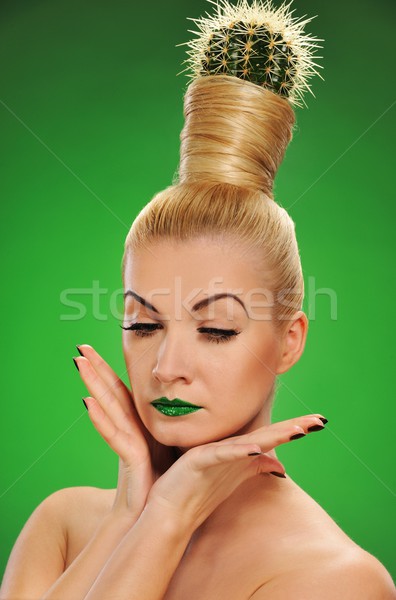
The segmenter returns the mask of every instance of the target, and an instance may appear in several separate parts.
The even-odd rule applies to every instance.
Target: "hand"
[[[284,473],[284,467],[275,457],[265,454],[281,444],[289,442],[292,435],[307,433],[309,428],[315,425],[323,426],[323,422],[318,415],[308,415],[265,426],[247,434],[228,438],[217,442],[194,447],[186,452],[153,484],[147,498],[146,507],[161,512],[193,532],[242,482],[253,476],[275,470]],[[259,456],[248,456],[252,452],[261,452]]]
[[[119,471],[116,497],[112,509],[113,513],[131,520],[131,525],[140,515],[145,505],[147,496],[154,482],[172,463],[175,457],[171,448],[158,443],[144,426],[136,410],[132,394],[103,358],[89,345],[83,344],[78,347],[83,356],[74,359],[90,395],[84,399],[87,405],[90,418],[94,426],[107,443],[119,456]]]

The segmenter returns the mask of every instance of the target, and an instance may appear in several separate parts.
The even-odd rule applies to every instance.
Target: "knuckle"
[[[116,378],[113,383],[112,386],[116,391],[120,390],[120,391],[124,390],[125,386],[125,384],[118,378]]]
[[[222,446],[215,446],[214,449],[214,458],[218,461],[222,460],[223,450]],[[235,448],[232,449],[235,450]]]
[[[113,429],[108,435],[108,440],[110,444],[113,444],[118,440],[119,436],[119,431],[117,428],[113,428]]]
[[[104,398],[106,399],[106,403],[108,406],[112,406],[116,401],[116,397],[112,394],[109,388],[107,388],[104,394]]]
[[[196,471],[201,471],[204,465],[204,448],[200,446],[191,448],[186,452],[184,454],[182,458],[189,462],[191,467]]]
[[[301,425],[295,424],[291,426],[291,433],[305,433],[304,429]]]
[[[278,445],[282,443],[289,437],[290,433],[288,432],[277,432],[275,436],[275,444],[273,445]]]
[[[205,449],[201,446],[197,446],[199,447],[194,447],[189,449],[185,454],[190,458],[194,459],[198,459],[202,457],[204,450]]]
[[[89,373],[89,375],[93,383],[97,383],[97,382],[99,379],[99,377],[97,373],[87,359],[86,360],[87,369]]]

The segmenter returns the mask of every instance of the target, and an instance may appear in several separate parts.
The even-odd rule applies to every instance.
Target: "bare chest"
[[[171,580],[163,600],[218,600],[223,597],[229,600],[248,600],[260,586],[276,577],[288,576],[291,568],[303,568],[318,561],[325,561],[331,547],[339,551],[346,545],[345,537],[335,525],[311,516],[296,527],[294,520],[286,518],[286,511],[272,519],[264,521],[260,518],[260,513],[249,512],[250,517],[234,528],[226,527],[217,527],[215,531],[194,533]],[[69,532],[68,539],[66,568],[70,565],[90,541],[101,521],[98,517],[90,517],[93,511],[83,511],[83,515]],[[152,564],[153,570],[161,569],[161,565]],[[322,535],[317,537],[318,528]]]
[[[256,543],[255,535],[234,537],[225,532],[223,536],[221,532],[215,537],[209,536],[193,541],[188,547],[172,578],[163,600],[203,600],[218,600],[223,597],[229,600],[248,600],[259,586],[268,581],[279,571],[279,555],[274,546],[272,553],[268,550],[271,546],[270,540],[264,544]],[[264,533],[258,529],[257,536]]]
[[[322,532],[323,536],[318,537],[312,529],[306,532],[278,530],[276,536],[270,528],[266,530],[258,524],[257,528],[232,536],[227,532],[194,541],[187,549],[172,578],[163,600],[218,600],[224,598],[228,600],[249,600],[257,589],[275,578],[279,581],[290,578],[291,573],[296,573],[319,564],[326,565],[354,545],[332,530],[323,528]]]
[[[166,594],[162,600],[203,600],[218,600],[223,597],[229,600],[248,600],[255,590],[265,581],[271,579],[276,569],[275,553],[268,555],[258,548],[253,539],[249,540],[220,533],[218,535],[202,536],[198,539],[192,538],[171,580]],[[73,562],[90,541],[99,523],[93,520],[69,533],[68,539],[67,556],[65,570]],[[162,565],[153,565],[153,569],[160,569]]]

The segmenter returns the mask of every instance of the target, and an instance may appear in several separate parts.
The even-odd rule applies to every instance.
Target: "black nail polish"
[[[252,452],[247,454],[249,455],[247,456],[253,456],[263,454],[260,452]]]
[[[271,471],[270,473],[275,476],[279,477],[286,478],[286,475],[282,473],[274,471]]]
[[[76,367],[79,372],[79,368],[75,358],[73,356],[73,360]]]
[[[305,436],[307,434],[303,433],[299,433],[292,435],[290,438],[290,440],[298,439]]]
[[[86,403],[83,397],[82,400],[84,404],[86,409],[88,410],[87,404]]]
[[[316,424],[318,425],[314,425],[308,428],[308,432],[312,432],[317,431],[324,429],[324,424],[323,426]]]
[[[78,345],[76,345],[77,350],[81,356],[84,356],[80,349]]]
[[[318,418],[324,423],[322,424],[326,424],[328,421],[328,419],[324,418],[320,418],[322,417]]]

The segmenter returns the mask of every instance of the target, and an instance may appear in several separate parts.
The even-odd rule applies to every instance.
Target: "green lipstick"
[[[152,406],[157,410],[163,414],[170,416],[180,416],[188,414],[194,412],[198,410],[203,407],[188,403],[178,398],[171,401],[165,397],[161,397],[151,402]]]

